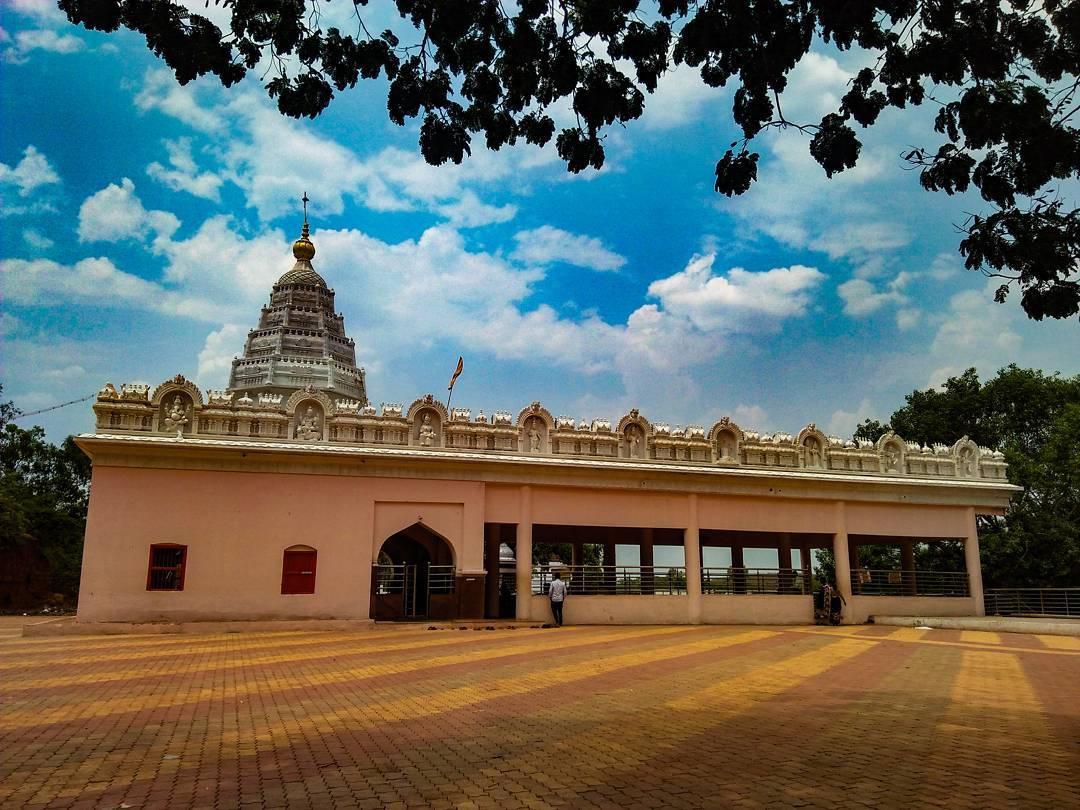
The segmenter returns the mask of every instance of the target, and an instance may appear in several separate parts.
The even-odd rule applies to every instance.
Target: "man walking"
[[[549,594],[554,622],[556,627],[561,627],[563,624],[563,605],[568,592],[567,584],[562,580],[560,570],[553,571],[553,578],[549,590]]]

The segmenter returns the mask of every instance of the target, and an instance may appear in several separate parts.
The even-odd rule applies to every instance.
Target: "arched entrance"
[[[419,523],[394,534],[383,543],[373,567],[371,602],[371,617],[377,620],[452,619],[458,616],[456,573],[452,548],[445,538]]]

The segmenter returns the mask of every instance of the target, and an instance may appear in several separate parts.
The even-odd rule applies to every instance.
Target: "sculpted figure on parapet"
[[[169,431],[176,431],[177,438],[183,438],[183,428],[189,421],[186,415],[187,410],[180,395],[176,395],[173,400],[172,404],[164,419],[165,428]]]
[[[420,428],[419,435],[420,446],[429,447],[433,445],[437,434],[431,424],[430,414],[424,413],[423,422]]]
[[[304,416],[300,421],[297,428],[296,433],[297,438],[308,441],[320,438],[319,419],[312,407],[308,406]]]

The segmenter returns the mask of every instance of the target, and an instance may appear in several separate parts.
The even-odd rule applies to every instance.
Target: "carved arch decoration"
[[[967,436],[964,436],[953,445],[951,452],[955,465],[955,473],[958,477],[973,478],[980,477],[980,449],[976,443]]]
[[[192,404],[199,408],[204,406],[203,394],[197,386],[182,375],[178,374],[174,377],[159,384],[154,390],[151,397],[151,404],[156,407],[161,405],[164,397],[175,392],[181,392],[186,394],[191,398]]]
[[[293,417],[296,413],[298,406],[306,400],[313,400],[319,403],[323,410],[324,415],[334,413],[334,404],[329,396],[324,392],[309,385],[302,389],[295,391],[286,402],[285,409],[288,416]]]
[[[631,458],[644,459],[648,458],[648,443],[654,432],[653,425],[635,408],[620,419],[616,431],[619,438],[619,456],[625,458]]]
[[[333,402],[327,394],[309,385],[293,393],[286,404],[286,410],[289,420],[288,438],[303,441],[327,441],[329,432],[328,425],[328,416],[334,412]]]
[[[726,462],[739,463],[741,456],[741,448],[744,437],[744,433],[740,427],[728,417],[724,417],[715,423],[709,431],[708,438],[713,450],[715,460]]]
[[[531,405],[521,410],[517,418],[517,425],[519,433],[522,451],[529,453],[545,453],[550,452],[550,435],[554,431],[556,422],[552,414],[536,400]]]
[[[430,393],[412,402],[407,411],[407,419],[410,425],[409,430],[409,444],[425,447],[440,446],[443,442],[443,427],[449,420],[449,415],[444,405]]]
[[[803,465],[807,468],[817,468],[824,469],[828,467],[828,453],[831,442],[828,437],[819,429],[815,423],[810,423],[799,432],[795,443],[800,449]]]
[[[887,473],[904,473],[906,469],[906,455],[907,449],[906,442],[891,430],[880,436],[875,445],[880,459],[881,471]]]

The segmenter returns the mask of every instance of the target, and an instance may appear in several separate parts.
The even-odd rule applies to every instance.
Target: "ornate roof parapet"
[[[850,440],[824,434],[812,423],[798,433],[746,431],[725,416],[707,430],[697,425],[671,427],[670,423],[652,424],[635,409],[621,418],[613,431],[611,420],[555,417],[537,401],[522,409],[515,420],[508,410],[480,411],[474,419],[470,408],[456,408],[451,412],[430,393],[416,400],[406,410],[400,403],[383,403],[381,410],[354,398],[333,398],[315,385],[303,386],[288,397],[265,391],[256,393],[210,390],[205,395],[192,383],[179,374],[154,388],[141,384],[102,387],[93,406],[97,433],[141,433],[179,440],[194,437],[227,437],[306,444],[339,444],[433,448],[497,454],[742,467],[800,469],[821,474],[844,473],[941,478],[1006,480],[1008,468],[1003,454],[964,437],[951,445],[921,446],[889,431],[874,442]]]

